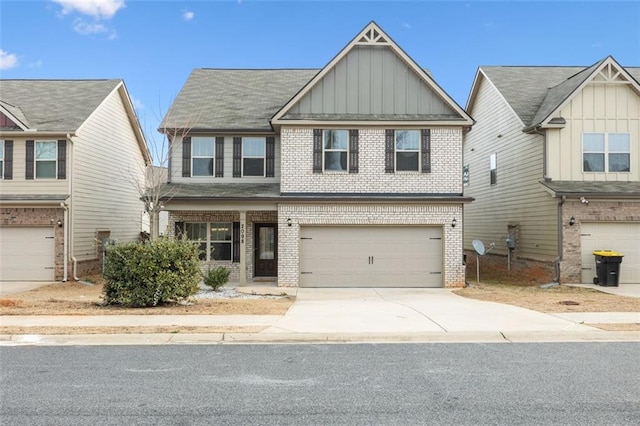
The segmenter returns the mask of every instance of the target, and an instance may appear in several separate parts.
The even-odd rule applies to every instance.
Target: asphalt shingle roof
[[[101,103],[122,81],[117,79],[109,80],[0,80],[0,103],[29,129],[35,129],[39,131],[59,131],[64,132],[77,130],[81,125]]]
[[[640,197],[640,182],[636,181],[627,182],[611,181],[591,181],[587,182],[581,181],[544,181],[539,182],[557,194],[558,195],[605,195],[610,198],[621,197],[631,197],[635,198]]]
[[[266,70],[248,69],[244,70],[234,69],[194,69],[161,124],[161,128],[185,128],[193,130],[233,130],[272,131],[269,119],[310,80],[318,73],[320,69],[274,69]]]

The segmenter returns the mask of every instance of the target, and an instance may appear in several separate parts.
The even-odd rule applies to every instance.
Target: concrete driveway
[[[526,309],[503,304],[474,300],[455,295],[448,289],[394,289],[388,288],[366,289],[327,289],[299,288],[296,301],[285,315],[264,331],[268,333],[384,333],[459,332],[568,331],[587,331],[596,329],[564,319]]]
[[[44,281],[32,282],[0,281],[0,298],[8,295],[31,290],[37,288],[51,284],[55,284],[55,282],[42,282]]]

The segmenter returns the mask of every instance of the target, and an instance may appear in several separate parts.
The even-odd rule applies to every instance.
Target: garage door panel
[[[54,229],[50,227],[0,227],[0,281],[54,281]]]
[[[581,245],[582,283],[591,283],[596,275],[595,258],[592,252],[596,250],[609,250],[622,252],[624,256],[620,269],[619,284],[640,284],[640,223],[581,223]]]
[[[300,285],[312,287],[442,287],[442,229],[438,227],[402,226],[363,226],[325,227],[301,227]]]

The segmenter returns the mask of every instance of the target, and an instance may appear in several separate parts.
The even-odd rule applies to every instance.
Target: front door
[[[255,244],[254,255],[255,269],[254,276],[259,277],[277,277],[277,224],[255,224]]]

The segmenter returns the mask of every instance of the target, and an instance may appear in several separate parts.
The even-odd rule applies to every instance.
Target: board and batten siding
[[[446,114],[459,115],[440,97],[396,54],[389,47],[375,46],[356,46],[341,60],[297,103],[290,109],[289,114],[372,114],[432,114],[437,115]]]
[[[464,195],[476,199],[464,207],[464,246],[466,250],[473,250],[472,241],[476,239],[482,240],[487,247],[493,241],[496,245],[493,253],[507,254],[506,239],[509,225],[519,225],[518,256],[536,260],[553,260],[557,255],[557,204],[539,183],[543,176],[543,140],[541,136],[522,133],[523,124],[492,84],[482,77],[477,96],[470,112],[476,121],[471,131],[465,135],[464,150],[464,164],[469,165],[470,183],[464,187]],[[497,185],[490,185],[490,156],[497,153]]]
[[[553,180],[572,181],[640,181],[640,96],[632,90],[630,85],[617,83],[591,83],[585,86],[583,90],[575,95],[558,114],[566,120],[565,128],[548,130],[548,174]],[[631,147],[630,172],[608,173],[582,172],[582,136],[584,132],[630,133]]]
[[[7,139],[13,140],[13,172],[12,179],[4,179],[0,178],[0,192],[5,195],[59,195],[68,194],[69,190],[69,183],[67,179],[35,179],[25,180],[26,142],[27,138],[16,138],[12,137]],[[70,153],[69,144],[67,144],[66,176],[69,177],[69,161]],[[28,138],[29,140],[42,141],[46,140],[51,141],[61,139],[59,138],[39,138],[34,136]]]
[[[242,137],[242,135],[234,135],[232,136],[224,136],[224,173],[223,177],[216,177],[212,176],[204,177],[182,177],[182,137],[176,137],[171,145],[170,162],[171,166],[170,179],[172,183],[280,183],[280,138],[275,135],[274,171],[274,177],[249,177],[233,178],[233,137]],[[274,135],[244,135],[247,137],[261,137],[274,136]],[[221,135],[212,134],[210,135],[197,135],[204,137],[210,137],[214,138]]]
[[[73,254],[79,260],[95,259],[99,248],[96,241],[96,231],[110,231],[110,238],[122,242],[134,240],[140,235],[143,207],[139,194],[134,185],[134,180],[138,179],[143,183],[145,168],[144,159],[128,117],[121,97],[118,91],[113,91],[83,125],[74,139],[72,205]]]

